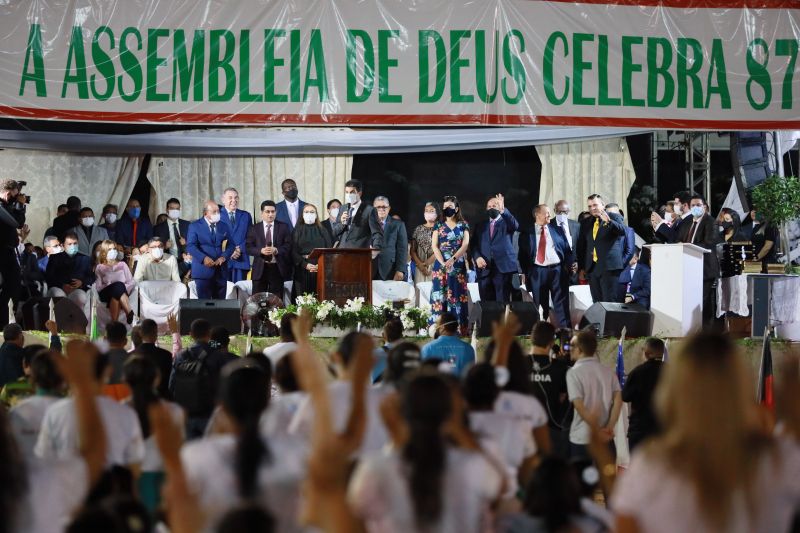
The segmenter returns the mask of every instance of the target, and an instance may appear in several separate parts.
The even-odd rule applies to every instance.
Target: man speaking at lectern
[[[715,220],[707,214],[704,198],[698,194],[691,195],[690,206],[691,218],[687,217],[681,224],[678,230],[680,242],[693,244],[711,251],[703,255],[703,323],[707,325],[714,319],[715,315],[714,309],[716,300],[714,291],[719,273],[719,265],[716,253],[716,245],[719,240],[719,233]]]
[[[362,201],[363,187],[361,180],[350,180],[345,183],[345,203],[340,210],[338,217],[332,224],[334,240],[339,242],[338,246],[342,248],[369,248],[382,249],[383,233],[375,208]]]

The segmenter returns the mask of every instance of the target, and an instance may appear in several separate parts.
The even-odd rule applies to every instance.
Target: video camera
[[[17,183],[19,187],[20,195],[22,192],[22,188],[27,185],[27,181],[17,181]],[[24,196],[26,200],[25,204],[30,204],[31,202],[31,197],[28,195],[22,195]]]

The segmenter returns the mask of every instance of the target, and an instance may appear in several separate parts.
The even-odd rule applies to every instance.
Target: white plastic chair
[[[149,318],[155,321],[162,332],[168,330],[167,319],[169,314],[179,312],[180,299],[186,298],[188,290],[184,283],[172,281],[144,281],[139,283],[138,289],[139,305],[139,319]]]
[[[236,286],[233,282],[227,282],[226,295],[225,299],[238,299],[238,295],[237,291]],[[198,299],[196,288],[196,284],[195,280],[191,280],[188,284],[189,295],[189,299]]]

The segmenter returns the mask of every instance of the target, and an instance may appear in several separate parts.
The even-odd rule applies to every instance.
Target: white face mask
[[[171,209],[173,210],[168,210],[168,217],[173,220],[176,220],[180,218],[181,212],[179,209]]]
[[[329,210],[329,214],[331,218],[335,219],[338,217],[340,209],[338,208],[332,208]]]
[[[350,204],[355,204],[359,202],[359,195],[356,193],[350,193],[346,194],[346,202]]]
[[[209,219],[208,219],[210,222],[215,224],[219,222],[220,220],[220,215],[219,213],[215,213],[215,214],[210,215]]]
[[[676,216],[678,216],[682,215],[682,212],[681,205],[676,203],[676,204],[673,205],[673,210]]]
[[[303,219],[306,224],[314,224],[316,220],[316,214],[314,213],[303,213]]]
[[[92,217],[86,217],[81,220],[82,225],[87,228],[93,226],[95,222],[94,218]]]
[[[51,248],[51,253],[54,254],[62,253],[64,251],[63,247],[59,246],[58,246]]]
[[[108,213],[105,215],[105,219],[108,224],[113,224],[116,222],[117,218],[117,214],[115,213]]]
[[[566,223],[568,219],[568,215],[566,214],[560,213],[562,214],[556,214],[555,217],[558,224],[562,224]]]
[[[114,261],[112,260],[117,260],[118,256],[118,251],[115,249],[111,249],[107,251],[107,256],[106,254],[107,260],[108,260]]]
[[[160,259],[163,257],[164,251],[162,248],[154,248],[150,250],[150,252],[151,256],[155,259]]]
[[[437,215],[435,212],[431,213],[432,212],[424,212],[424,217],[427,222],[433,222],[437,219]]]
[[[673,217],[673,214],[668,212],[665,212],[664,219],[667,223],[671,222]]]

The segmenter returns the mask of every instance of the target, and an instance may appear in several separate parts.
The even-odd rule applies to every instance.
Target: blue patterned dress
[[[434,263],[432,273],[432,288],[430,296],[431,310],[431,317],[428,324],[434,324],[442,312],[451,312],[458,318],[460,336],[468,336],[468,301],[467,274],[465,257],[463,256],[455,261],[452,269],[449,273],[437,259]],[[469,225],[465,222],[458,222],[452,230],[444,223],[439,222],[433,230],[437,235],[439,249],[445,261],[449,260],[459,249],[462,245],[465,233],[469,232]]]

